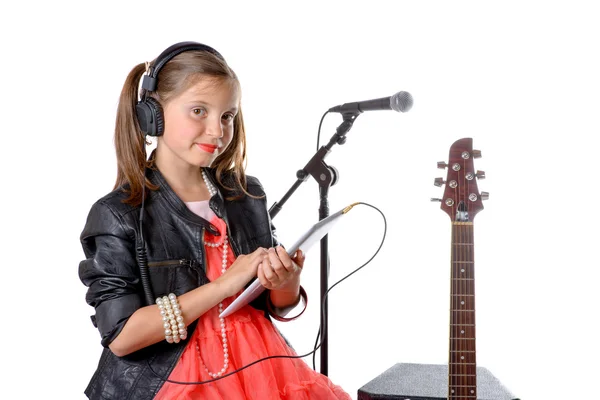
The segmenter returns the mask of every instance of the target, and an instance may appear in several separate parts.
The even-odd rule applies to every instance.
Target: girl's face
[[[157,156],[164,161],[182,166],[205,167],[210,166],[217,156],[223,153],[232,140],[234,131],[234,117],[238,111],[240,96],[237,85],[233,81],[211,78],[205,78],[200,80],[178,96],[171,99],[164,108],[164,133],[159,139],[157,145]]]

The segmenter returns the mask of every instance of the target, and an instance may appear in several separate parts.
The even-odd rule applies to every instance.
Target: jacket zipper
[[[232,239],[232,237],[230,233],[229,226],[230,225],[226,224],[226,230],[228,238],[229,243],[235,258],[237,258],[239,253],[239,249],[236,242]]]
[[[203,225],[201,233],[201,235],[202,255],[203,259],[203,264],[205,267],[205,272],[206,274],[207,263],[205,247],[205,239],[204,241],[205,233],[205,228]]]
[[[162,267],[167,266],[180,265],[190,267],[190,268],[194,266],[195,262],[192,260],[182,259],[178,259],[180,260],[171,260],[154,262],[150,262],[148,263],[148,267]]]

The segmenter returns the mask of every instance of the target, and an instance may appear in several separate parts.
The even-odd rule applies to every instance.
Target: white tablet
[[[359,203],[355,203],[327,217],[311,226],[296,242],[293,246],[286,250],[290,258],[299,248],[305,254],[312,245],[323,238],[330,230],[336,222],[354,206]],[[250,302],[257,298],[265,289],[261,284],[258,278],[253,279],[255,280],[218,316],[221,318],[228,316]]]

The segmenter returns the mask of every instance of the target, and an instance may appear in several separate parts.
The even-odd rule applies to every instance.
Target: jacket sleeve
[[[276,229],[271,217],[269,211],[267,203],[267,197],[264,188],[259,180],[255,177],[251,176],[247,176],[247,183],[248,189],[253,195],[258,197],[261,203],[261,207],[264,211],[270,227],[272,241],[271,246],[274,247],[280,245],[277,235]]]
[[[84,285],[88,287],[86,298],[87,303],[96,309],[95,324],[100,332],[102,346],[107,347],[121,331],[129,317],[144,304],[140,281],[139,271],[135,255],[135,240],[133,232],[127,232],[121,218],[106,204],[98,201],[91,209],[85,226],[80,238],[86,259],[79,263],[79,276]]]
[[[267,216],[269,219],[270,226],[272,237],[273,243],[273,247],[280,245],[280,243],[277,236],[277,232],[272,220],[268,211],[267,212]],[[265,203],[266,201],[266,195],[265,197]]]

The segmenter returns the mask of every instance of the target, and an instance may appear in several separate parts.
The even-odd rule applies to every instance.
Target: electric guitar
[[[476,179],[485,179],[485,172],[474,170],[473,159],[481,157],[481,151],[472,149],[472,138],[464,138],[455,142],[450,149],[448,163],[438,161],[438,168],[447,168],[447,176],[445,181],[441,178],[436,178],[434,183],[437,187],[445,184],[443,199],[432,199],[432,201],[441,201],[441,209],[449,215],[452,222],[451,257],[450,316],[448,378],[448,399],[477,399],[475,318],[474,245],[473,220],[476,214],[483,209],[482,200],[486,200],[490,195],[486,192],[479,193]]]

